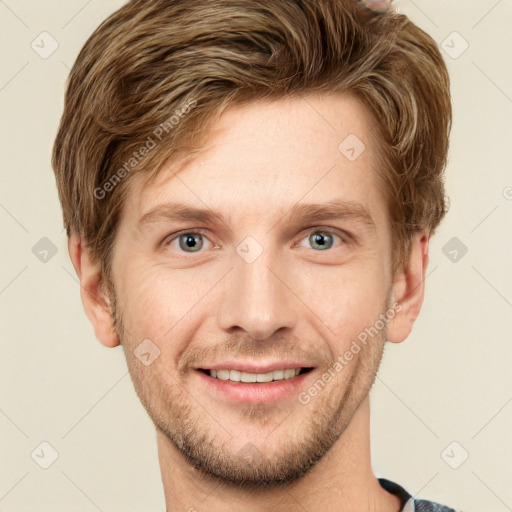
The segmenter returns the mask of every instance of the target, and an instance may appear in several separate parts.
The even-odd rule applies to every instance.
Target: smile
[[[295,368],[293,369],[280,369],[265,373],[254,373],[237,370],[222,369],[202,370],[212,377],[219,380],[236,382],[251,383],[265,383],[277,381],[289,380],[303,373],[309,372],[313,368]]]
[[[213,400],[226,400],[233,403],[267,403],[290,398],[299,394],[306,387],[306,382],[313,373],[314,368],[297,368],[279,369],[264,373],[254,373],[232,369],[198,369],[196,373],[202,382],[204,389]]]

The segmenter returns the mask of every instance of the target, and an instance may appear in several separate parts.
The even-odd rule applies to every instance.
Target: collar
[[[391,481],[382,478],[378,478],[380,485],[387,491],[394,495],[398,496],[401,502],[401,508],[399,512],[406,512],[407,510],[405,507],[412,498],[412,497],[404,488],[397,484]]]

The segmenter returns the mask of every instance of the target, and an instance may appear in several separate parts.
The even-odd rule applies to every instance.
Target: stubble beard
[[[267,436],[280,436],[279,447],[271,456],[263,456],[265,441],[258,446],[258,441],[247,439],[241,450],[232,450],[229,440],[219,441],[219,437],[230,436],[222,426],[222,418],[216,418],[213,411],[199,405],[201,397],[194,399],[177,379],[166,370],[157,371],[158,363],[145,367],[132,355],[138,341],[131,339],[124,325],[122,312],[117,311],[115,293],[112,288],[112,306],[116,329],[126,357],[134,389],[156,428],[167,437],[185,460],[205,478],[231,488],[243,489],[252,491],[285,488],[297,482],[315,466],[342,436],[357,409],[368,393],[375,379],[382,358],[386,336],[386,327],[361,352],[350,364],[355,366],[353,371],[342,390],[334,378],[307,406],[295,401],[294,409],[303,408],[302,431],[299,436],[289,413],[276,420],[275,408],[270,404],[254,404],[243,409],[243,419],[265,425],[269,422],[275,422],[276,426]],[[286,436],[289,431],[294,432],[294,442]],[[324,373],[317,368],[318,379]]]

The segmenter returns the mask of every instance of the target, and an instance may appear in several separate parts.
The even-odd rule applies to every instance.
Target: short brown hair
[[[225,107],[248,102],[316,92],[350,94],[360,99],[375,118],[379,169],[393,233],[393,273],[407,261],[412,233],[425,228],[432,234],[446,212],[443,178],[452,119],[449,77],[444,60],[434,40],[404,15],[393,12],[374,14],[353,0],[132,0],[108,17],[88,39],[73,65],[67,87],[64,110],[53,150],[52,161],[68,237],[73,231],[82,235],[94,260],[101,262],[104,277],[108,278],[119,215],[135,175],[151,179],[167,160],[194,154]],[[157,128],[166,142],[147,149],[142,160],[133,158],[137,151],[154,141]]]

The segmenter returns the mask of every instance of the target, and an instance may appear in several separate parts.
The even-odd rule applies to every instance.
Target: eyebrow
[[[284,218],[288,218],[293,224],[307,222],[319,222],[331,220],[337,220],[350,219],[358,222],[366,226],[370,231],[375,232],[376,226],[369,210],[362,204],[351,201],[343,200],[333,200],[328,202],[319,204],[309,204],[299,203],[293,206]]]
[[[362,223],[370,232],[375,232],[376,225],[369,211],[364,205],[351,201],[337,199],[324,203],[315,204],[305,203],[297,203],[279,219],[278,223],[285,219],[293,225],[308,222],[320,222],[324,221],[350,219]],[[138,222],[138,228],[154,223],[168,221],[191,221],[206,224],[227,224],[226,220],[223,215],[207,208],[198,208],[178,202],[157,205],[141,216]]]

